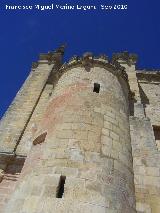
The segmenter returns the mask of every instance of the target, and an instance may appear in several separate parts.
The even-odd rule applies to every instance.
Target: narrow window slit
[[[154,136],[155,136],[155,140],[160,140],[160,126],[153,126]]]
[[[64,186],[66,178],[66,176],[60,176],[59,184],[58,185],[57,189],[56,198],[62,198],[64,191]]]
[[[98,83],[94,83],[94,87],[93,92],[99,93],[100,89],[100,84]]]
[[[159,152],[160,150],[160,126],[153,126],[153,128],[155,139],[156,145]]]

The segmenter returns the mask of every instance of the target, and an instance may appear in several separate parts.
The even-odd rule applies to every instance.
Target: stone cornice
[[[119,61],[119,60],[124,62],[128,64],[129,65],[135,64],[137,62],[138,56],[135,54],[130,54],[126,51],[119,53],[114,53],[112,56],[112,61]]]
[[[33,62],[32,64],[32,68],[33,70],[37,68],[39,64],[44,62],[45,63],[50,64],[54,64],[58,66],[62,65],[61,64],[62,58],[64,54],[64,52],[66,45],[62,45],[54,51],[51,51],[47,53],[41,53],[39,57],[39,61],[37,62]]]
[[[42,54],[44,53],[40,54],[40,55],[39,59],[42,60],[46,60],[50,63],[53,63],[59,59],[59,57],[63,56],[64,54],[65,45],[62,45],[54,51],[51,51],[46,54]]]
[[[94,56],[90,53],[85,53],[82,57],[74,56],[70,59],[68,63],[64,63],[60,69],[59,72],[62,73],[72,68],[77,67],[84,67],[87,72],[89,72],[92,67],[97,66],[102,67],[107,69],[115,75],[120,76],[126,81],[128,81],[128,77],[125,71],[125,68],[121,66],[119,62],[117,61],[113,61],[109,62],[108,59],[108,57],[104,55],[101,55],[97,57],[92,57]]]
[[[135,55],[126,53],[127,52],[119,54],[112,57],[112,60],[109,60],[107,56],[104,54],[98,55],[100,56],[95,56],[90,52],[88,52],[84,53],[82,57],[75,55],[70,59],[68,63],[61,64],[63,54],[64,54],[65,45],[63,45],[55,51],[54,52],[50,52],[47,54],[41,54],[40,57],[40,62],[36,63],[33,63],[33,71],[39,63],[46,63],[50,64],[54,64],[54,67],[48,79],[47,83],[55,85],[58,81],[58,80],[61,76],[64,73],[73,68],[78,67],[83,67],[86,72],[90,72],[91,68],[96,67],[100,67],[105,69],[110,72],[117,77],[122,86],[126,84],[127,88],[128,86],[129,98],[134,95],[130,93],[130,88],[128,80],[128,76],[125,70],[125,67],[121,66],[121,61],[120,63],[119,59],[123,60],[122,59],[127,61],[127,63],[130,63],[134,61]]]
[[[138,81],[140,81],[153,82],[160,83],[160,71],[154,71],[150,72],[146,71],[147,72],[143,71],[137,71],[137,73],[136,73]]]
[[[0,151],[0,161],[4,161],[7,162],[12,161],[16,158],[19,159],[23,159],[27,157],[23,155],[24,156],[20,155],[22,156],[16,154],[15,152],[4,152]]]
[[[64,73],[73,68],[80,67],[84,68],[86,72],[90,72],[91,68],[96,67],[101,67],[112,73],[113,75],[117,76],[117,77],[119,81],[123,88],[123,86],[126,82],[126,85],[128,89],[128,98],[131,99],[134,95],[130,90],[130,88],[128,80],[128,76],[126,72],[124,67],[117,61],[115,60],[109,61],[107,56],[106,55],[94,56],[90,53],[86,53],[81,57],[80,57],[76,55],[71,58],[68,63],[64,63],[57,73],[58,75],[58,79]]]

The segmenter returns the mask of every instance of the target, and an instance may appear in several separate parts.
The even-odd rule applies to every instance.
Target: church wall
[[[34,136],[34,135],[41,120],[44,112],[46,108],[48,101],[53,90],[53,85],[49,84],[46,84],[46,85],[43,92],[42,91],[41,97],[30,119],[22,137],[18,146],[17,145],[16,154],[18,155],[27,156],[31,148],[33,142]]]
[[[160,150],[156,141],[153,129],[153,125],[160,126],[160,115],[159,111],[160,107],[160,92],[159,81],[153,79],[154,73],[150,73],[149,81],[145,78],[146,73],[144,73],[138,81],[139,85],[139,91],[144,112],[144,116],[138,114],[130,117],[131,140],[132,146],[133,163],[134,175],[135,191],[136,199],[136,208],[138,213],[160,213]]]
[[[7,204],[10,197],[14,191],[16,186],[17,181],[18,181],[24,164],[25,158],[15,158],[8,162],[8,163],[5,169],[1,172],[0,189],[0,213],[4,213],[4,208],[6,204]]]
[[[127,91],[127,87],[123,79],[123,85],[120,84],[116,76],[103,68],[94,67],[88,72],[83,68],[77,68],[66,71],[59,80],[48,103],[46,110],[35,134],[35,139],[24,166],[17,188],[6,208],[5,212],[10,213],[27,212],[31,213],[48,212],[96,212],[135,212],[135,205],[132,162],[129,128],[129,115]],[[64,192],[61,199],[57,197],[57,193],[60,177],[65,177]],[[94,92],[94,83],[100,84],[100,89],[99,93]],[[20,204],[15,206],[16,203]]]
[[[138,213],[160,213],[160,163],[159,165],[160,159],[160,153],[157,148],[154,135],[152,126],[149,118],[144,118],[132,117],[130,118],[131,134],[132,150],[133,160],[134,178],[136,197],[136,208]]]
[[[41,64],[33,71],[32,71],[20,90],[17,94],[14,100],[0,122],[0,152],[10,153],[14,153],[17,143],[19,142],[24,130],[37,103],[41,93],[50,73],[52,67],[47,64]]]
[[[81,59],[75,56],[68,64],[61,67],[61,61],[64,50],[62,46],[57,52],[51,52],[47,54],[41,54],[38,67],[33,69],[0,123],[0,213],[25,213],[82,212],[133,213],[160,213],[160,207],[160,119],[160,76],[155,72],[143,72],[135,69],[135,56],[126,52],[113,57],[114,61],[108,62],[107,56],[92,57],[90,53],[85,55]],[[125,72],[121,68],[118,63],[125,67]],[[25,160],[24,167],[21,162]],[[128,74],[128,79],[124,73]]]
[[[146,116],[150,118],[152,125],[155,125],[160,126],[160,82],[155,83],[153,82],[140,82],[140,85],[146,96],[145,98],[149,100],[146,100],[147,103],[145,104],[146,106],[145,108]]]

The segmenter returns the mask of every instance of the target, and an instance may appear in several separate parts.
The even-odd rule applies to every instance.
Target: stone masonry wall
[[[132,110],[131,108],[132,113],[130,117],[130,129],[132,149],[133,162],[134,176],[135,192],[136,198],[136,209],[138,213],[159,213],[160,211],[160,155],[158,143],[155,140],[153,129],[153,125],[160,126],[160,86],[159,77],[154,76],[154,81],[153,78],[153,72],[150,72],[150,78],[148,73],[147,76],[148,80],[145,78],[145,71],[143,77],[141,73],[141,79],[137,78],[135,66],[135,64],[129,64],[125,61],[121,61],[123,67],[124,66],[128,75],[130,88],[134,94],[134,105]],[[137,72],[140,74],[140,71]]]
[[[43,64],[39,64],[38,68],[35,69],[35,71],[31,72],[21,89],[17,94],[14,100],[5,114],[0,123],[0,152],[7,152],[12,153],[15,149],[15,148],[21,137],[31,115],[36,105],[42,91],[50,73],[53,65]]]
[[[149,82],[143,82],[145,83],[140,82],[140,85],[146,96],[148,100],[148,103],[147,103],[145,108],[146,116],[150,118],[152,125],[155,125],[160,126],[160,81],[159,83]]]
[[[24,161],[26,159],[22,158],[19,159],[16,158],[9,162],[6,168],[3,172],[3,175],[0,182],[0,213],[4,213],[4,207],[8,201],[10,196],[11,196],[15,189],[15,187],[20,175],[24,162]]]
[[[53,89],[53,85],[49,84],[48,83],[45,87],[45,88],[38,103],[28,124],[20,142],[16,150],[16,154],[18,155],[27,156],[31,148],[33,142],[34,136],[34,135],[41,120],[49,100],[51,93]]]
[[[135,203],[133,177],[132,158],[131,151],[128,109],[128,97],[124,96],[124,91],[128,93],[127,88],[124,81],[123,89],[116,76],[103,68],[93,67],[89,73],[83,68],[78,67],[67,71],[60,79],[54,90],[42,119],[35,133],[35,139],[26,161],[16,189],[5,209],[5,213],[51,213],[55,212],[64,213],[92,213],[130,213],[135,212]],[[61,183],[60,178],[65,177],[64,192],[60,190],[61,198],[57,198],[57,194]],[[93,92],[95,83],[101,84],[99,93]]]
[[[153,125],[160,126],[160,82],[154,82],[154,80],[145,80],[145,76],[143,80],[137,79],[139,86],[139,92],[141,99],[141,104],[139,104],[141,109],[141,113],[137,113],[137,107],[136,102],[134,107],[135,113],[134,117],[130,117],[131,140],[132,146],[133,161],[134,175],[134,179],[136,195],[136,208],[138,213],[160,213],[160,152],[158,151],[158,147],[156,143],[154,134],[153,129]],[[152,79],[152,77],[149,78]]]
[[[134,173],[134,177],[136,196],[136,203],[137,201],[136,208],[138,213],[159,213],[160,211],[160,157],[160,153],[157,149],[154,136],[153,131],[150,120],[149,118],[139,118],[134,117],[130,118],[131,129],[132,147],[133,159]]]

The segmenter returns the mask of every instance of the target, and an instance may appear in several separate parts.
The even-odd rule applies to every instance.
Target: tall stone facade
[[[86,53],[81,57],[75,56],[67,63],[63,64],[62,60],[64,52],[64,45],[56,50],[47,54],[41,54],[38,62],[33,64],[31,72],[6,113],[0,123],[0,198],[0,212],[5,213],[96,213],[160,213],[160,207],[160,80],[160,72],[136,70],[136,55],[125,52],[112,55],[111,61],[104,55],[95,58],[91,53]]]

